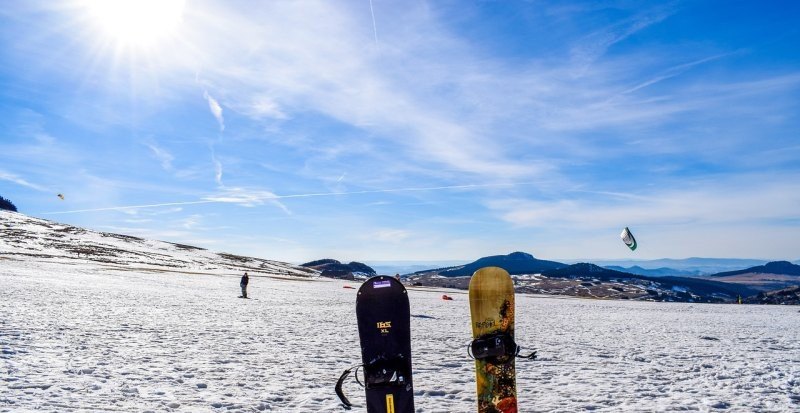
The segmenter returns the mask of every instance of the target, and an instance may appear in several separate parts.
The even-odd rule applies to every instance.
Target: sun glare
[[[173,33],[178,27],[182,18],[185,0],[84,0],[82,2],[91,19],[98,28],[113,41],[122,46],[129,46],[145,48],[150,48]]]

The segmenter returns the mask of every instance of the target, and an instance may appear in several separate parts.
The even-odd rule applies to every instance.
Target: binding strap
[[[504,364],[509,362],[516,357],[534,360],[536,359],[536,350],[526,356],[520,356],[521,347],[516,344],[512,336],[506,333],[499,332],[481,336],[472,341],[468,349],[468,353],[473,359],[480,360],[486,360],[493,364]]]
[[[342,386],[344,381],[351,372],[355,371],[354,375],[358,383],[361,384],[358,380],[358,369],[362,367],[362,365],[357,365],[352,367],[345,370],[340,377],[337,382],[335,388],[336,393],[343,405],[346,410],[350,410],[352,404],[343,393]]]
[[[345,409],[349,410],[353,405],[344,394],[342,388],[344,382],[352,372],[357,383],[367,389],[371,389],[385,387],[404,387],[408,385],[409,378],[408,369],[408,360],[399,354],[391,358],[382,355],[372,360],[367,364],[360,364],[347,369],[342,373],[335,386],[335,391]],[[358,370],[363,368],[364,374],[364,383],[361,383],[358,376]]]
[[[383,355],[371,360],[368,364],[364,365],[365,387],[368,389],[380,387],[401,387],[406,386],[409,378],[408,369],[408,360],[399,354],[394,357],[389,358]]]

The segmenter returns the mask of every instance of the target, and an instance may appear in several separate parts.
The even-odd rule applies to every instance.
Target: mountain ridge
[[[435,273],[440,276],[445,277],[455,277],[471,275],[476,271],[481,268],[489,266],[496,266],[504,269],[513,275],[537,273],[548,270],[563,267],[567,265],[556,261],[541,260],[537,259],[532,255],[524,252],[517,251],[506,255],[498,255],[483,257],[464,265],[419,271],[412,274],[419,275],[425,273]]]
[[[352,280],[359,279],[365,279],[377,275],[376,271],[372,268],[364,263],[352,261],[346,264],[334,259],[321,259],[305,263],[300,266],[310,268],[321,272],[322,277],[342,279]]]
[[[314,270],[279,261],[244,256],[223,252],[213,252],[200,247],[177,243],[147,239],[134,236],[95,231],[8,211],[0,211],[0,258],[69,263],[77,261],[94,261],[112,269],[194,273],[241,273],[245,271],[276,276],[316,277],[320,274]]]
[[[177,243],[149,240],[135,236],[94,231],[7,211],[0,211],[0,260],[46,261],[65,264],[81,261],[93,261],[112,270],[228,274],[246,271],[256,274],[308,277],[327,276],[337,278],[363,279],[376,274],[373,268],[359,262],[341,263],[333,259],[317,260],[298,266],[283,262],[210,251],[200,247]],[[518,251],[509,254],[483,257],[467,264],[417,272],[406,276],[409,282],[463,288],[474,271],[485,266],[498,266],[506,269],[515,277],[520,292],[528,292],[606,298],[633,299],[656,301],[729,302],[736,296],[751,297],[760,291],[767,292],[800,284],[800,267],[787,261],[772,262],[742,270],[720,273],[715,277],[648,276],[606,268],[590,263],[567,264],[535,258],[532,254]],[[784,272],[781,278],[771,273],[759,279],[754,287],[750,272]]]
[[[711,277],[718,278],[740,275],[752,273],[759,274],[773,274],[797,276],[800,277],[800,265],[794,264],[788,261],[773,261],[766,264],[740,270],[724,272],[711,275]]]
[[[702,296],[718,294],[726,294],[732,298],[738,295],[749,296],[755,295],[759,292],[747,286],[736,284],[731,284],[699,278],[675,277],[653,277],[611,270],[589,263],[578,263],[570,266],[541,273],[547,277],[573,277],[577,276],[588,277],[605,281],[611,281],[615,279],[636,279],[660,284],[670,289],[679,288],[685,288],[698,295]]]
[[[693,271],[681,270],[665,267],[650,269],[635,265],[631,267],[613,266],[601,266],[604,268],[610,269],[618,271],[642,275],[658,277],[661,276],[682,276],[695,277],[704,275],[699,271]]]
[[[664,267],[676,270],[685,271],[696,271],[700,275],[714,274],[719,272],[736,270],[766,264],[769,260],[745,258],[716,258],[690,257],[688,258],[667,258],[651,259],[647,260],[643,259],[593,259],[571,260],[561,260],[566,263],[587,262],[591,262],[601,266],[614,266],[627,267],[638,266],[647,269],[661,268]]]

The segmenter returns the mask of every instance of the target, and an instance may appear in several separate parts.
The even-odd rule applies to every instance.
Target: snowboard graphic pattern
[[[512,339],[514,335],[514,291],[513,282],[506,271],[497,267],[486,267],[475,272],[470,280],[469,293],[473,339],[482,339],[495,336],[500,337],[507,335]],[[511,353],[501,357],[491,357],[475,360],[477,389],[478,413],[517,413],[514,352]]]
[[[414,413],[410,333],[410,313],[408,295],[403,285],[392,277],[378,276],[365,281],[358,292],[356,306],[366,391],[367,413]]]

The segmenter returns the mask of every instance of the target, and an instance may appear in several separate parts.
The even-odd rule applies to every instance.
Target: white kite
[[[628,227],[625,227],[625,228],[620,235],[623,241],[631,250],[632,251],[636,250],[637,246],[637,243],[633,235],[630,231]]]

